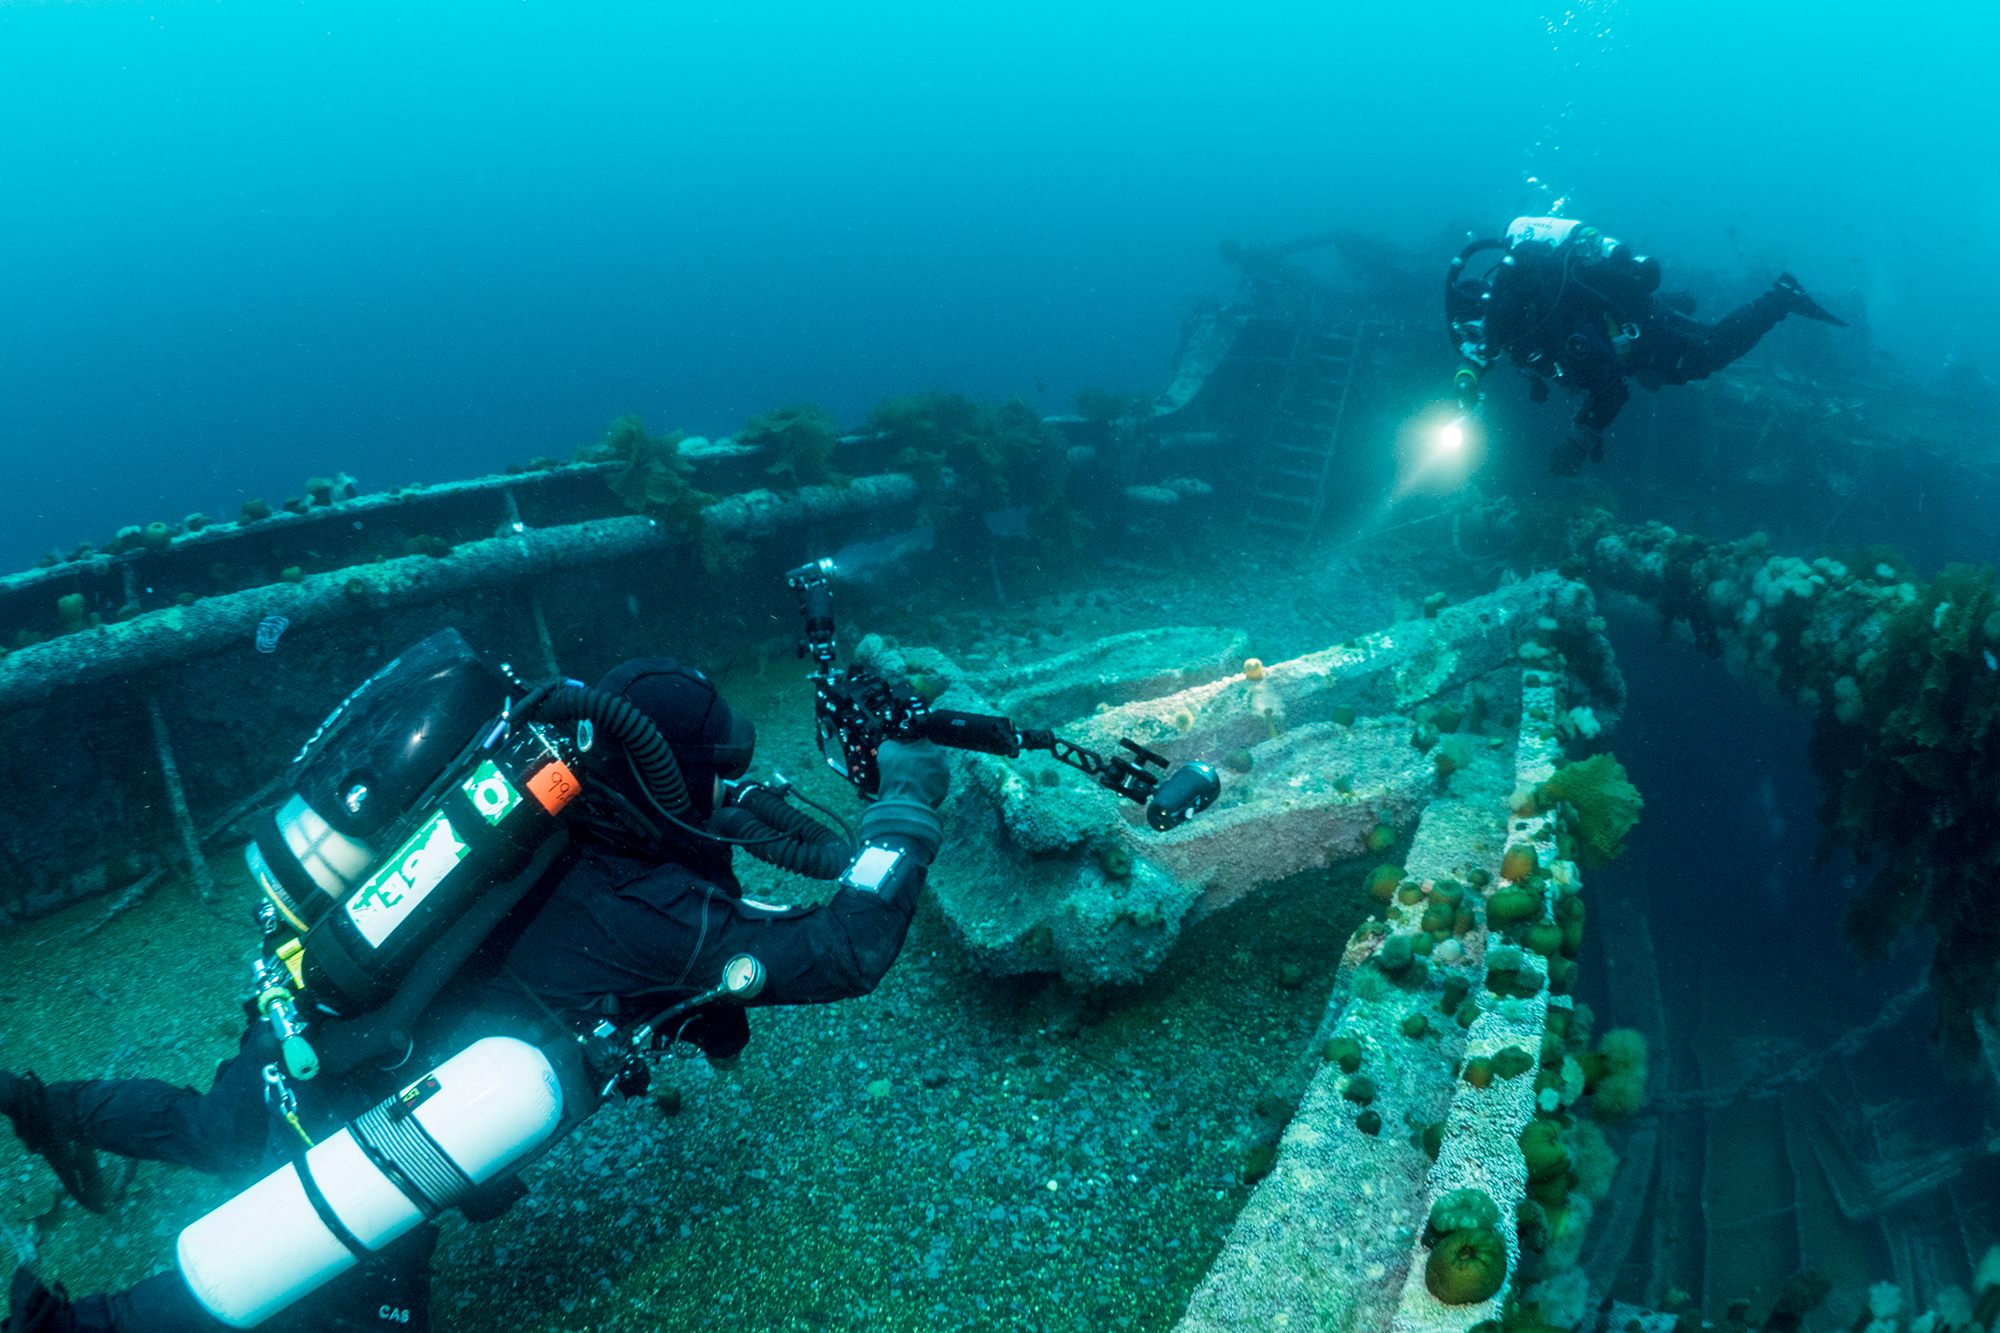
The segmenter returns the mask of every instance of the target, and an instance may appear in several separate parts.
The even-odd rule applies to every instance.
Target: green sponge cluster
[[[1521,998],[1531,997],[1541,992],[1544,982],[1542,971],[1534,966],[1520,948],[1508,945],[1489,948],[1486,958],[1488,989],[1497,995]]]
[[[1403,866],[1383,864],[1371,871],[1366,882],[1367,891],[1372,898],[1385,904],[1393,901],[1404,876]]]
[[[1530,1122],[1519,1137],[1519,1144],[1527,1168],[1529,1197],[1547,1210],[1560,1210],[1566,1206],[1574,1178],[1571,1156],[1564,1138],[1563,1125],[1555,1119],[1541,1118]]]
[[[1583,864],[1601,866],[1622,853],[1624,838],[1637,823],[1645,802],[1616,757],[1605,753],[1559,767],[1536,791],[1537,804],[1546,809],[1560,804],[1569,808],[1570,818],[1566,820]]]
[[[1376,965],[1385,974],[1400,981],[1411,978],[1416,957],[1413,934],[1400,931],[1385,938],[1373,957]]]
[[[1628,1119],[1642,1109],[1645,1100],[1648,1069],[1646,1044],[1643,1035],[1632,1029],[1613,1029],[1604,1033],[1596,1050],[1588,1053],[1582,1060],[1592,1112],[1601,1121],[1616,1122]]]
[[[1425,1245],[1434,1245],[1441,1236],[1457,1231],[1497,1228],[1500,1214],[1495,1201],[1481,1189],[1466,1188],[1447,1192],[1439,1196],[1429,1212],[1423,1237]]]
[[[1573,875],[1560,876],[1537,866],[1517,882],[1503,882],[1487,900],[1487,923],[1525,951],[1544,959],[1548,986],[1552,993],[1567,993],[1575,976],[1574,960],[1581,951],[1585,908]],[[1497,992],[1531,994],[1540,988],[1538,977],[1524,990],[1517,991],[1513,984],[1534,970],[1501,968],[1518,973],[1493,986]]]
[[[1337,1064],[1345,1073],[1352,1074],[1359,1070],[1364,1060],[1364,1049],[1353,1037],[1337,1036],[1326,1041],[1323,1051],[1324,1061]]]
[[[1496,1228],[1485,1226],[1454,1230],[1440,1236],[1431,1248],[1425,1267],[1426,1286],[1433,1296],[1448,1305],[1467,1305],[1489,1300],[1499,1293],[1508,1278],[1508,1259],[1505,1241]]]
[[[1544,907],[1544,896],[1539,886],[1527,883],[1517,884],[1510,883],[1495,891],[1487,901],[1487,919],[1492,926],[1503,927],[1540,918]]]

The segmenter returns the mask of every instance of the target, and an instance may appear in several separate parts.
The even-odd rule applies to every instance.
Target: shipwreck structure
[[[5,780],[23,789],[61,791],[65,799],[0,829],[10,873],[0,884],[0,917],[38,914],[83,896],[146,884],[174,865],[206,879],[196,850],[230,833],[327,707],[377,664],[445,618],[527,676],[597,672],[622,657],[657,650],[665,627],[676,650],[724,658],[762,640],[765,653],[786,642],[758,613],[783,569],[805,558],[935,523],[959,534],[943,556],[984,563],[992,537],[979,519],[990,505],[1049,525],[1153,523],[1165,496],[1181,523],[1199,523],[1210,488],[1184,477],[1126,491],[1101,484],[1098,450],[1035,418],[938,394],[908,401],[891,425],[842,439],[823,418],[782,417],[736,439],[652,439],[627,420],[578,462],[545,461],[509,474],[365,495],[346,480],[319,480],[280,510],[253,500],[237,520],[150,524],[0,579],[0,732]]]
[[[1587,588],[1546,574],[1315,653],[1271,664],[1243,657],[1243,632],[1187,627],[1122,636],[1062,657],[1002,672],[971,676],[934,651],[863,645],[864,656],[884,671],[921,675],[946,686],[939,702],[971,711],[1034,712],[1086,746],[1109,749],[1128,737],[1176,762],[1208,758],[1230,773],[1220,802],[1201,818],[1162,835],[1146,830],[1055,766],[1014,765],[980,755],[965,758],[952,814],[957,826],[983,830],[933,881],[945,911],[982,966],[996,973],[1055,972],[1084,987],[1137,982],[1162,963],[1185,921],[1222,910],[1261,888],[1333,862],[1364,857],[1414,827],[1444,779],[1496,740],[1477,728],[1517,709],[1506,682],[1525,658],[1568,651],[1579,670],[1575,709],[1593,730],[1614,722],[1625,695]]]

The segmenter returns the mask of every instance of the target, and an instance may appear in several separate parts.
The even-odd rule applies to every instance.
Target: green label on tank
[[[496,826],[522,801],[521,795],[490,759],[480,765],[460,786],[467,797],[489,825]]]
[[[379,947],[435,888],[467,856],[469,850],[441,811],[429,818],[349,900],[345,909],[354,925],[373,947]]]

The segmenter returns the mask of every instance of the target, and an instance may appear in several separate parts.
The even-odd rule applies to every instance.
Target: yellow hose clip
[[[307,1148],[315,1147],[315,1142],[304,1128],[297,1113],[297,1099],[276,1064],[266,1065],[263,1071],[266,1101],[277,1115],[291,1127]]]

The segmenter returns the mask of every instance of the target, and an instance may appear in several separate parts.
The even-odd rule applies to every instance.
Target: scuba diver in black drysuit
[[[1711,324],[1687,314],[1692,301],[1660,296],[1660,263],[1573,219],[1523,217],[1510,224],[1504,239],[1472,241],[1454,259],[1446,279],[1447,329],[1462,360],[1454,384],[1461,411],[1471,411],[1480,398],[1480,378],[1505,354],[1530,377],[1531,395],[1542,402],[1551,379],[1585,398],[1565,439],[1551,457],[1552,470],[1567,475],[1602,457],[1603,435],[1629,397],[1628,376],[1650,389],[1706,377],[1746,354],[1773,327],[1790,314],[1845,327],[1844,323],[1809,296],[1789,273],[1780,275],[1769,290]],[[1465,277],[1466,263],[1475,253],[1500,248],[1507,253],[1481,280]]]
[[[718,812],[718,794],[749,767],[755,731],[701,672],[668,659],[638,659],[614,668],[594,691],[601,731],[624,700],[656,728],[686,782],[685,820],[660,821],[638,761],[626,764],[601,736],[584,764],[584,813],[532,871],[531,888],[404,1032],[392,1031],[381,1060],[340,1059],[338,1022],[319,1044],[322,1072],[304,1081],[281,1078],[283,1054],[271,1024],[256,1020],[206,1093],[146,1078],[43,1083],[33,1074],[0,1073],[0,1104],[27,1146],[47,1159],[82,1203],[100,1211],[108,1203],[95,1160],[98,1150],[221,1174],[264,1174],[295,1160],[315,1210],[344,1245],[351,1239],[315,1195],[298,1139],[325,1137],[386,1097],[411,1099],[410,1079],[481,1036],[498,1033],[545,1045],[563,1082],[587,1084],[587,1093],[566,1096],[553,1142],[596,1106],[612,1075],[565,1065],[561,1051],[581,1051],[584,1031],[658,1017],[663,1006],[720,993],[715,980],[747,957],[761,964],[760,987],[737,1002],[717,998],[644,1031],[696,1044],[712,1061],[734,1058],[750,1036],[742,1006],[822,1003],[869,993],[897,956],[942,833],[937,809],[948,789],[948,768],[931,741],[880,745],[878,795],[860,819],[860,855],[842,839],[790,839],[793,870],[814,859],[847,867],[836,893],[819,907],[783,908],[745,899],[732,868],[730,840],[694,830],[727,832],[756,852],[755,829],[801,830],[811,820],[743,822],[739,788]],[[44,1286],[25,1263],[16,1271],[4,1333],[211,1333],[226,1326],[192,1294],[183,1232],[181,1265],[124,1291],[75,1299]],[[427,1268],[437,1229],[428,1219],[408,1232],[257,1326],[299,1330],[428,1329]],[[522,1192],[512,1178],[473,1190],[461,1209],[476,1220],[498,1214]],[[385,1044],[362,1020],[355,1054]],[[283,1248],[256,1233],[231,1242]]]

